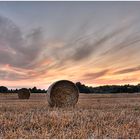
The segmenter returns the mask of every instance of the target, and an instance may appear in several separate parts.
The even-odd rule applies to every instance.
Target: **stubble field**
[[[47,98],[45,94],[32,94],[30,100],[20,100],[17,98],[17,94],[12,95],[8,94],[8,95],[1,94],[0,97],[0,138],[10,139],[15,138],[26,138],[30,139],[41,138],[59,138],[57,139],[63,138],[67,139],[68,138],[72,139],[74,138],[83,139],[88,138],[86,139],[101,138],[108,138],[106,139],[113,138],[140,138],[140,94],[115,94],[117,95],[109,94],[104,95],[98,94],[80,94],[79,100],[75,108],[49,108],[46,97]]]

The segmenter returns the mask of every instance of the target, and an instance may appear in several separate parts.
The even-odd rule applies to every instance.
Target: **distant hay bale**
[[[48,102],[51,107],[60,107],[73,106],[77,103],[79,95],[79,92],[77,87],[73,82],[66,80],[61,80],[59,81],[58,81],[54,83],[48,88],[47,95]]]
[[[27,89],[27,88],[23,88],[18,90],[18,95],[19,99],[29,99],[30,97],[30,90]]]

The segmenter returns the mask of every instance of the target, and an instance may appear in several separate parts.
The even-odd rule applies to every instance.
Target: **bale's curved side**
[[[21,88],[23,89],[19,89],[18,92],[18,98],[21,99],[29,99],[30,97],[30,90],[29,90],[25,88]]]
[[[79,96],[79,92],[77,87],[73,82],[66,80],[62,80],[58,81],[52,84],[48,89],[47,93],[47,97],[49,105],[53,107],[54,106],[58,107],[69,106],[73,106],[77,103]]]

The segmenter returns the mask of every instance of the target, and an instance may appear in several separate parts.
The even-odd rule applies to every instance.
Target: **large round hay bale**
[[[73,106],[77,103],[79,95],[79,92],[77,87],[73,82],[66,80],[61,80],[59,81],[58,81],[54,83],[48,88],[47,95],[48,102],[51,107],[60,107]]]
[[[19,99],[29,99],[30,97],[30,90],[27,89],[27,88],[23,88],[18,90],[18,95]]]

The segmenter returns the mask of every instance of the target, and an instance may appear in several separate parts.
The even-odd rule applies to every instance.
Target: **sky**
[[[10,88],[33,87],[35,86],[39,88],[48,88],[49,85],[58,80],[66,79],[75,82],[80,82],[90,86],[108,85],[136,84],[140,83],[140,6],[140,2],[97,2],[93,1],[85,2],[76,1],[70,2],[53,2],[55,1],[31,2],[5,2],[0,1],[0,85],[6,86]]]

